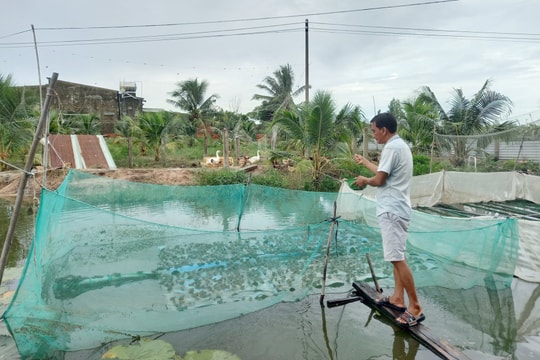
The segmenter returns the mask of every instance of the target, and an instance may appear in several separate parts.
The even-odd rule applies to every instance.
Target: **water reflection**
[[[469,339],[479,345],[482,350],[500,356],[507,356],[516,352],[516,344],[517,324],[512,291],[510,288],[497,290],[481,287],[458,291],[437,287],[424,292],[427,296],[435,301],[445,309],[452,312],[452,315],[465,324],[469,325],[476,330],[477,337]],[[529,305],[534,306],[536,299],[531,297]]]
[[[390,327],[393,332],[393,338],[392,349],[393,359],[408,360],[415,360],[421,344],[407,332],[395,323],[379,313],[376,308],[366,305],[370,308],[370,312],[364,325],[366,329],[374,318],[381,323]],[[337,344],[333,350],[331,345],[330,345],[325,307],[321,307],[322,323],[322,330],[324,337],[330,360],[333,360],[335,355],[337,359]],[[345,310],[345,305],[355,303],[359,303],[362,301],[361,297],[349,295],[347,298],[332,300],[335,304],[331,306],[328,304],[329,308],[339,306],[341,306],[341,312],[338,316],[338,329]],[[386,356],[382,356],[382,358],[386,358]]]
[[[540,326],[540,310],[538,306],[540,294],[540,285],[527,283],[515,278],[512,288],[496,289],[481,286],[470,289],[449,289],[441,287],[422,287],[419,291],[428,319],[427,324],[432,332],[443,341],[447,341],[472,359],[491,359],[494,357],[508,359],[539,359],[540,350],[538,346]],[[390,320],[371,311],[364,325],[367,333],[377,333],[378,327],[372,323],[372,318],[392,329],[392,355],[394,359],[425,359],[426,348]],[[345,326],[336,325],[335,336],[328,330],[341,321],[342,315],[335,314],[333,309],[326,311],[322,309],[322,331],[330,359],[338,357],[337,335],[347,331]],[[356,300],[341,307],[347,309],[347,316],[354,316],[360,322],[365,316],[358,317],[356,313],[351,314],[351,310],[358,306],[369,307]],[[387,359],[388,355],[378,355],[359,357],[366,359]],[[366,349],[358,345],[360,354],[365,355]],[[333,335],[336,339],[335,344],[331,346],[329,340]],[[327,312],[332,317],[327,320]]]
[[[376,313],[372,310],[370,317],[372,316],[379,321],[391,327],[393,331],[393,338],[392,349],[393,359],[406,360],[412,360],[416,359],[417,354],[421,344],[408,333],[394,323],[388,320],[387,318]]]
[[[86,174],[79,172],[71,172],[68,185],[64,188],[65,195],[102,209],[140,219],[161,224],[211,231],[232,231],[237,230],[248,231],[252,230],[279,229],[316,223],[325,219],[331,214],[332,205],[336,197],[336,193],[319,193],[317,197],[311,192],[298,191],[254,185],[247,187],[239,185],[204,186],[159,186],[152,184],[134,183]],[[298,211],[298,204],[302,205],[302,211]]]

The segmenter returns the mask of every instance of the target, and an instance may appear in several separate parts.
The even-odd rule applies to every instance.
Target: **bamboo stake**
[[[40,115],[40,119],[35,132],[34,137],[20,182],[12,217],[11,217],[0,259],[0,284],[1,284],[5,266],[6,266],[8,254],[12,243],[19,214],[23,199],[28,178],[31,174],[31,170],[33,165],[34,159],[40,139],[43,135],[43,133],[48,116],[49,109],[54,88],[58,77],[58,73],[53,73],[49,83],[45,101]]]
[[[325,285],[326,281],[327,271],[328,260],[331,242],[334,232],[334,227],[337,222],[336,211],[336,203],[334,200],[334,211],[333,215],[332,222],[329,233],[324,261],[323,275],[321,291],[320,300],[320,305],[324,307]]]
[[[366,253],[366,256],[370,270],[372,278],[373,279],[376,290],[378,293],[382,293],[383,292],[382,288],[380,288],[376,277],[372,263],[370,257],[369,253]]]

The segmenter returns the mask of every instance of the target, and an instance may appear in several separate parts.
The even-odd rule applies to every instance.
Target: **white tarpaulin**
[[[516,172],[499,172],[487,173],[465,172],[451,172],[444,171],[436,173],[414,177],[411,189],[411,202],[413,207],[432,207],[438,204],[453,204],[491,202],[502,202],[520,199],[540,204],[540,177]],[[517,214],[520,239],[518,260],[514,274],[521,279],[533,282],[540,282],[540,220],[523,219]],[[355,219],[361,216],[368,224],[376,226],[375,206],[376,188],[370,186],[360,191],[351,190],[347,182],[343,182],[338,199],[340,214],[344,219]],[[362,197],[372,200],[372,204],[360,206],[357,202],[351,201],[351,194],[356,194],[359,200]],[[413,215],[412,227],[419,228],[414,224],[415,220],[421,221],[418,215]]]

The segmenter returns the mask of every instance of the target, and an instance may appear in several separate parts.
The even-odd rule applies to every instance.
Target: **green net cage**
[[[250,184],[211,186],[166,186],[122,181],[71,170],[62,185],[55,191],[42,190],[34,240],[15,294],[3,317],[23,359],[52,358],[63,352],[94,348],[119,339],[189,329],[230,319],[283,302],[293,302],[323,291],[348,291],[353,281],[369,281],[371,274],[364,254],[369,253],[379,282],[386,286],[393,284],[391,265],[383,261],[380,234],[375,221],[375,202],[355,191],[328,193],[296,191]],[[408,259],[418,287],[433,285],[452,288],[468,288],[476,286],[507,287],[511,284],[519,243],[515,219],[454,219],[415,212],[410,229]],[[324,256],[330,243],[329,257]]]

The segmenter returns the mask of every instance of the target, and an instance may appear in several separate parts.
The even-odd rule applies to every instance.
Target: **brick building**
[[[115,90],[60,80],[57,80],[54,91],[55,95],[52,99],[51,104],[51,110],[61,111],[64,115],[95,114],[100,118],[103,134],[114,133],[114,129],[116,122],[126,115],[131,117],[135,117],[136,113],[142,111],[144,99],[136,96],[136,83],[132,82],[121,82],[119,90]],[[40,86],[28,86],[27,89],[37,91]],[[42,85],[44,98],[48,85]]]

